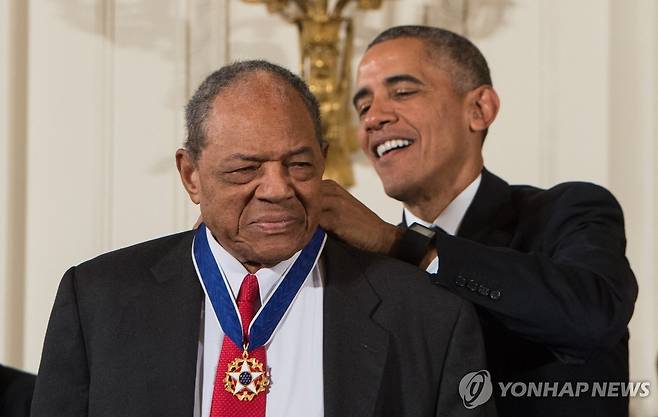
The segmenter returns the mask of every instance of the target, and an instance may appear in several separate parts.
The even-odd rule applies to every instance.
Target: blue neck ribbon
[[[249,328],[248,343],[248,350],[251,351],[267,343],[297,294],[306,278],[315,264],[327,234],[318,226],[310,241],[304,248],[267,302],[261,308]],[[193,246],[194,259],[199,273],[218,320],[224,332],[239,348],[247,345],[244,339],[240,320],[236,305],[212,253],[207,237],[206,226],[202,223],[196,231]]]

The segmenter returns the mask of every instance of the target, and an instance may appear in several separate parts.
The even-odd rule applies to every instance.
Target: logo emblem
[[[464,407],[468,409],[472,409],[487,402],[491,397],[493,390],[490,374],[487,370],[480,370],[480,371],[468,373],[461,380],[459,384],[459,392],[463,401]]]

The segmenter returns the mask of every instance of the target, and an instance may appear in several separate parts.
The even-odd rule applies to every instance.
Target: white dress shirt
[[[450,235],[455,235],[479,187],[481,180],[481,173],[477,178],[462,191],[439,215],[432,223],[422,220],[405,208],[403,208],[404,216],[407,226],[417,223],[427,227],[438,226]],[[426,269],[430,273],[438,273],[439,263],[439,258],[436,256]]]
[[[269,342],[265,345],[267,356],[267,366],[271,372],[266,404],[266,417],[323,416],[323,283],[321,265],[319,260],[307,277],[288,311],[282,319]],[[202,314],[197,371],[194,417],[209,417],[217,365],[224,336],[210,301],[206,293]],[[206,228],[209,245],[222,274],[227,277],[232,295],[236,298],[243,279],[248,273],[244,266],[224,249]],[[270,268],[262,268],[255,273],[258,279],[261,300],[264,305],[278,283],[302,252],[298,251],[293,257]]]

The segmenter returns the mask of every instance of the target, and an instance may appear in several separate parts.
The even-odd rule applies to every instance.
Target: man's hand
[[[397,244],[402,233],[400,229],[384,221],[339,185],[332,180],[323,180],[322,189],[323,200],[322,204],[323,208],[320,223],[323,228],[340,239],[362,250],[395,256],[397,251]]]

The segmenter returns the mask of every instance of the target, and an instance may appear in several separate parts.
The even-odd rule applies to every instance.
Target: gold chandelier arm
[[[341,79],[344,83],[346,88],[349,83],[351,78],[351,59],[353,55],[353,23],[352,19],[343,19],[346,23],[345,40],[344,44],[345,46],[345,50],[343,56],[344,57],[343,62],[342,75]]]
[[[341,15],[343,10],[345,7],[351,0],[339,0],[336,4],[332,13],[332,18],[337,18]]]

